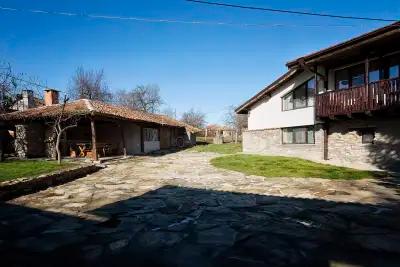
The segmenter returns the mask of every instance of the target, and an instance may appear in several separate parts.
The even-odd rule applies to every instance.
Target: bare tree
[[[72,78],[71,83],[69,90],[69,94],[75,99],[82,99],[84,98],[92,100],[97,100],[107,102],[112,102],[112,95],[108,88],[105,78],[104,72],[102,69],[97,71],[91,70],[86,70],[82,67],[78,67],[75,73]]]
[[[177,119],[176,118],[176,110],[175,110],[171,107],[167,107],[163,109],[161,113],[171,118]]]
[[[205,115],[204,113],[200,111],[195,111],[193,108],[188,111],[183,113],[181,119],[181,121],[186,123],[190,125],[198,128],[202,128],[204,127],[206,122],[205,119]]]
[[[55,144],[57,155],[58,164],[61,164],[62,158],[62,156],[60,146],[62,135],[69,129],[77,126],[78,119],[77,118],[70,115],[66,116],[65,112],[65,108],[67,103],[69,100],[65,95],[64,98],[61,108],[61,110],[58,116],[55,121],[54,126],[54,132],[56,136],[56,142]]]
[[[7,63],[8,64],[1,64],[0,67],[0,113],[3,113],[8,111],[16,100],[17,90],[17,85],[16,80],[14,77],[11,67],[11,65]]]
[[[15,73],[9,63],[0,63],[0,113],[12,111],[15,107],[14,105],[20,100],[22,99],[22,90],[29,90],[33,92],[35,97],[41,100],[42,96],[42,87],[47,87],[40,84],[39,80],[36,78],[28,76],[22,73]]]
[[[158,85],[139,85],[134,89],[129,91],[123,90],[118,91],[115,97],[115,100],[117,104],[123,105],[128,107],[146,112],[153,113],[157,112],[163,103],[163,101],[160,95],[160,90]]]
[[[238,135],[241,135],[243,129],[247,128],[248,124],[248,119],[247,115],[243,114],[236,114],[234,106],[229,106],[227,112],[225,115],[225,125],[235,130],[236,134],[235,135],[235,140],[236,144],[238,140]]]
[[[227,113],[225,115],[225,125],[238,131],[239,133],[240,134],[243,129],[247,128],[248,121],[247,116],[248,115],[242,114],[236,114],[234,106],[230,106],[228,109]]]
[[[3,126],[3,122],[0,121],[0,162],[3,161],[4,161],[4,153],[5,131],[3,128],[2,130]]]

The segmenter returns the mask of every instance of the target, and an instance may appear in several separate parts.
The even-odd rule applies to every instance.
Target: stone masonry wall
[[[31,123],[17,125],[15,126],[16,130],[15,146],[15,150],[19,158],[35,157],[39,157],[44,156],[44,129],[43,125],[39,122],[29,122]]]
[[[270,155],[290,156],[319,161],[323,160],[323,131],[321,125],[316,125],[315,136],[315,144],[282,144],[282,136],[281,129],[275,129],[253,130],[243,132],[243,151],[246,153],[250,153]]]
[[[333,163],[353,167],[371,169],[376,168],[388,170],[400,170],[400,128],[398,119],[375,118],[371,118],[366,120],[357,120],[353,119],[345,121],[334,121],[329,123],[328,153],[329,159]],[[375,138],[373,144],[362,144],[362,129],[365,128],[375,128]]]

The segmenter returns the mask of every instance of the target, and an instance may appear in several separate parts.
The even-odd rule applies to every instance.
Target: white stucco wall
[[[283,85],[275,91],[273,92],[272,97],[261,100],[250,109],[248,120],[248,130],[255,130],[277,128],[291,127],[307,125],[313,125],[315,121],[314,111],[314,107],[309,107],[287,111],[282,111],[282,97],[314,76],[311,72],[305,71]]]
[[[144,144],[144,152],[147,153],[154,151],[160,150],[160,141],[145,141]]]

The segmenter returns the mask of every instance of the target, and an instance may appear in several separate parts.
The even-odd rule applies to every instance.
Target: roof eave
[[[376,37],[383,34],[388,33],[392,31],[400,31],[400,20],[384,27],[382,27],[367,33],[361,35],[346,41],[315,52],[308,55],[303,56],[291,61],[287,62],[286,65],[288,68],[292,68],[298,66],[301,59],[303,59],[306,63],[312,60],[315,60],[322,56],[332,53],[337,52],[343,49],[345,49],[358,43],[364,42],[368,40]]]
[[[298,68],[293,68],[291,69],[290,69],[276,80],[266,87],[261,91],[241,105],[237,108],[236,107],[235,112],[238,114],[247,114],[249,110],[250,107],[252,106],[262,98],[269,93],[271,93],[277,88],[281,85],[289,80],[300,71],[302,71],[302,69]]]

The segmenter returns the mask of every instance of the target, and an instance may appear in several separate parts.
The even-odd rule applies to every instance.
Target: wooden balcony
[[[350,115],[354,113],[362,113],[386,109],[398,105],[400,106],[400,78],[393,78],[395,79],[381,80],[376,82],[370,83],[366,86],[355,87],[348,89],[325,92],[316,96],[316,115],[321,118],[338,116],[343,115]]]

